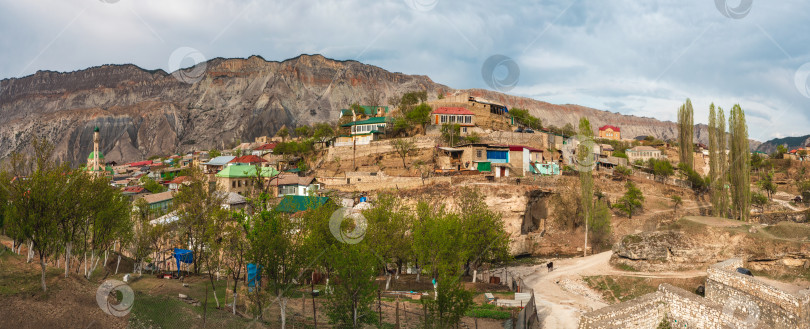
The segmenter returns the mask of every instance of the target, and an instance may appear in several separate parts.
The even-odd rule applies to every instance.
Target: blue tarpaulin
[[[191,250],[180,249],[178,248],[174,248],[173,258],[174,257],[175,257],[178,271],[178,276],[180,273],[180,264],[181,262],[191,264],[189,263],[193,263],[193,254]]]
[[[247,278],[248,282],[249,292],[252,292],[252,288],[255,287],[257,282],[261,285],[261,276],[260,274],[261,266],[257,266],[256,264],[252,264],[248,263],[246,267],[247,267]]]

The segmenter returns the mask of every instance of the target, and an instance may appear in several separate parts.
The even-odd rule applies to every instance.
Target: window
[[[482,158],[482,150],[477,150],[476,153],[476,157],[478,158]]]
[[[463,127],[462,130],[463,133],[467,133],[467,127]]]
[[[447,123],[447,116],[445,115],[441,115],[441,123]]]
[[[236,188],[236,181],[232,181],[232,188]]]
[[[279,195],[295,195],[296,193],[296,186],[294,185],[282,185],[284,186],[279,186]]]

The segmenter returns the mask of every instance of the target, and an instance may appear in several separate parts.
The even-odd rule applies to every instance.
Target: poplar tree
[[[729,173],[733,206],[732,210],[734,218],[738,219],[742,221],[747,221],[749,217],[750,200],[750,183],[749,178],[750,154],[748,138],[747,126],[744,112],[739,104],[735,104],[730,112],[729,120],[730,142],[730,160]]]
[[[726,160],[726,155],[725,120],[722,108],[715,109],[713,102],[710,106],[709,119],[709,162],[710,170],[709,175],[711,183],[711,200],[713,208],[713,215],[719,217],[727,217],[728,200],[726,188],[727,167]]]
[[[592,222],[594,204],[593,203],[593,177],[589,167],[585,166],[580,164],[580,180],[583,216],[583,220],[585,224],[585,247],[582,255],[587,256],[588,223]],[[579,123],[579,134],[587,139],[580,142],[577,152],[577,158],[580,163],[587,161],[588,157],[592,156],[593,150],[593,132],[589,120],[583,116]]]
[[[681,106],[678,112],[679,140],[679,151],[681,162],[687,164],[690,168],[694,168],[693,150],[694,148],[693,140],[694,132],[693,109],[690,99],[687,98],[686,102]]]

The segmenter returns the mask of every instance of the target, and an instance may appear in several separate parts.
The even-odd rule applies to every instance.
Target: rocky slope
[[[0,160],[15,151],[26,152],[33,137],[46,138],[56,145],[56,157],[77,166],[84,164],[91,148],[93,126],[98,126],[102,135],[101,148],[107,159],[120,162],[141,159],[149,156],[226,146],[239,140],[246,141],[262,135],[272,135],[283,125],[292,126],[324,121],[334,122],[339,117],[339,110],[354,102],[368,103],[370,98],[386,102],[392,96],[415,90],[426,90],[432,99],[438,91],[453,91],[425,76],[394,73],[354,61],[336,61],[317,55],[302,55],[282,62],[267,61],[257,56],[244,59],[212,59],[205,63],[205,70],[198,82],[186,83],[174,77],[180,74],[190,74],[193,68],[171,74],[160,70],[145,70],[133,65],[106,65],[68,73],[41,71],[30,76],[0,81]],[[555,105],[540,101],[483,90],[469,90],[474,94],[515,107],[527,108],[546,123],[561,126],[569,122],[574,123],[583,115],[587,115],[595,126],[610,124],[621,126],[625,137],[652,135],[661,138],[674,138],[678,130],[674,123],[618,114],[575,105]],[[697,127],[698,140],[705,140],[705,127]]]

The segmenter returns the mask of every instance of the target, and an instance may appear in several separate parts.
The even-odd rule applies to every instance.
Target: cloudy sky
[[[334,59],[353,59],[392,71],[430,76],[434,81],[456,88],[489,88],[559,104],[573,103],[610,111],[675,121],[677,108],[688,96],[694,102],[696,121],[705,123],[711,101],[727,109],[737,102],[746,110],[751,138],[759,140],[810,133],[810,59],[810,1],[717,0],[619,1],[573,0],[548,1],[352,0],[329,1],[159,0],[0,0],[0,78],[22,77],[40,70],[71,71],[104,64],[132,63],[148,69],[193,65],[193,57],[169,63],[173,53],[185,46],[197,50],[203,58],[261,56],[269,60],[283,60],[304,53],[318,53]]]

